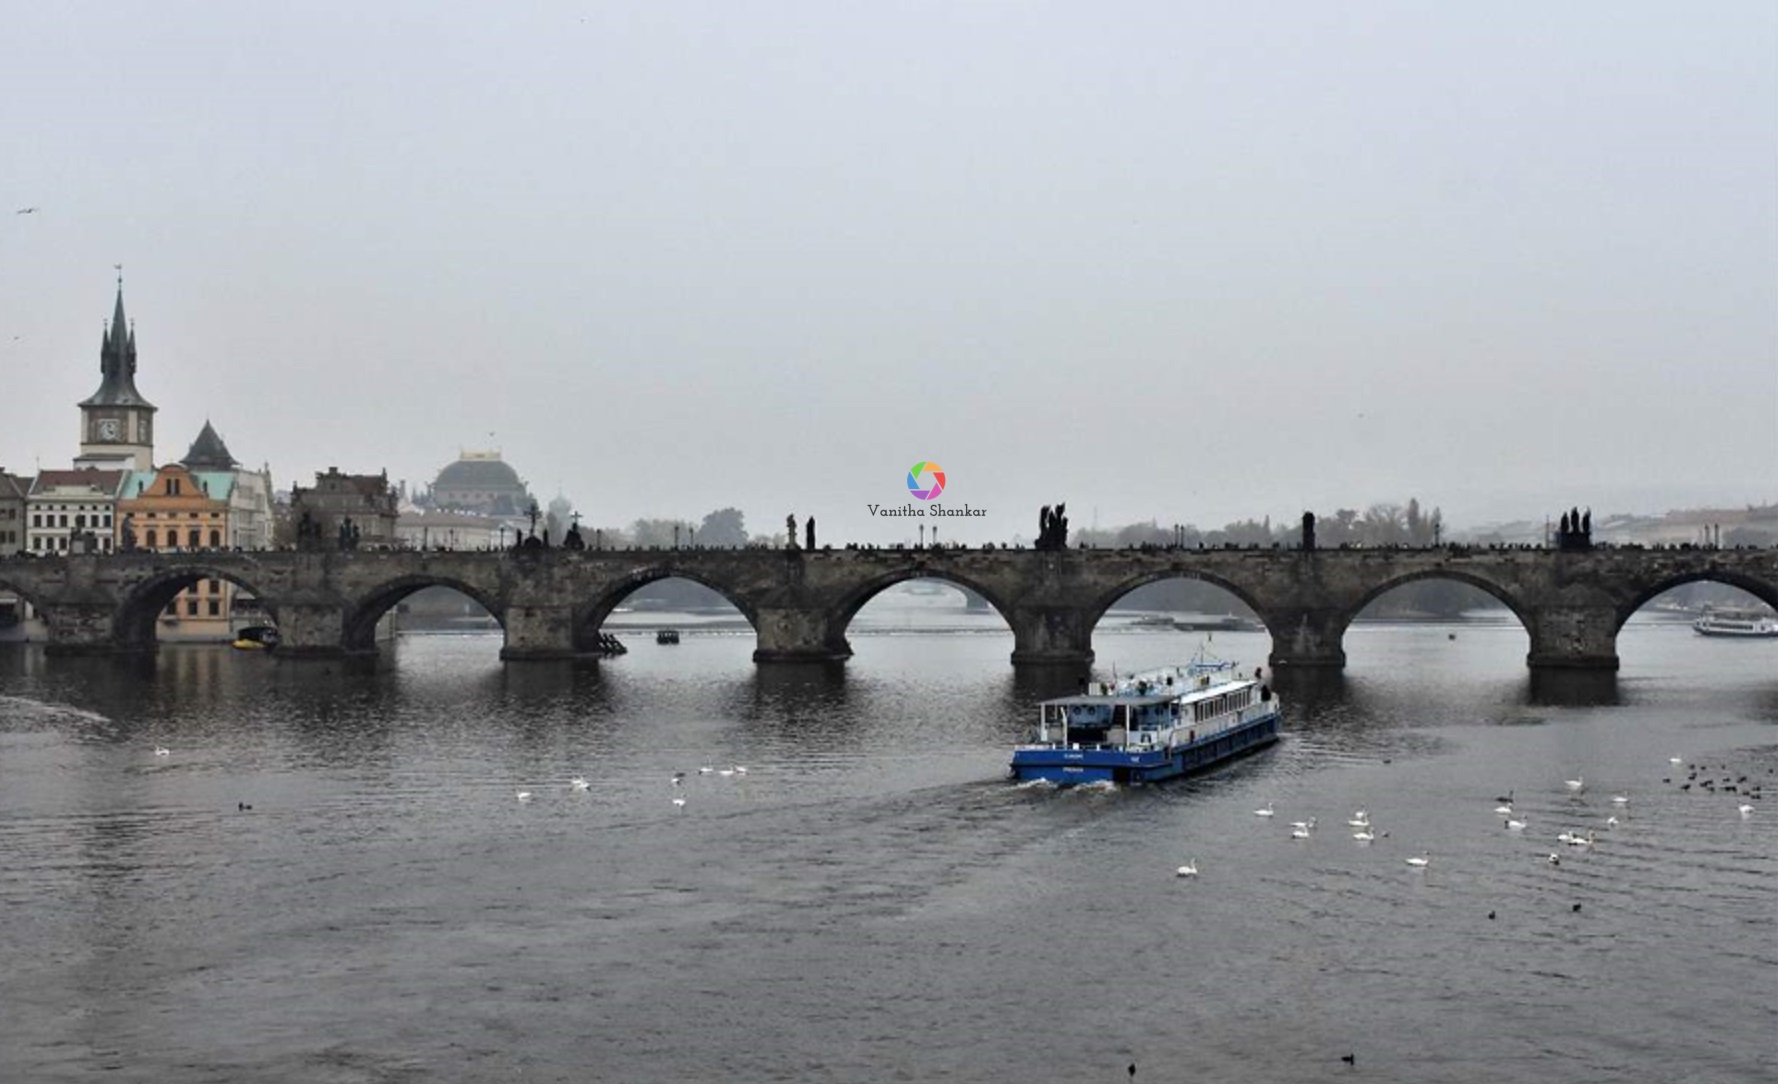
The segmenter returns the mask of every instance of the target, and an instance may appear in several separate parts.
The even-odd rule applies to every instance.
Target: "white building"
[[[120,489],[128,471],[87,469],[41,471],[34,481],[26,501],[26,551],[36,555],[62,555],[89,543],[95,552],[112,553],[116,529],[115,512]]]

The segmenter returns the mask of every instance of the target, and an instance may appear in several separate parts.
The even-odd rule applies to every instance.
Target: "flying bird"
[[[33,206],[19,209],[15,214],[33,214],[38,212],[38,207]]]

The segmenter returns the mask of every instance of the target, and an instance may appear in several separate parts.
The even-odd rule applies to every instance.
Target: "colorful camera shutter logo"
[[[914,497],[923,500],[931,500],[937,497],[943,492],[945,485],[945,472],[936,462],[922,461],[913,465],[907,473],[907,488]]]

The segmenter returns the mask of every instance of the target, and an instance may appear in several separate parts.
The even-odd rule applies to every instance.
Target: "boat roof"
[[[1122,704],[1142,706],[1173,703],[1188,703],[1220,695],[1257,684],[1252,678],[1234,678],[1196,687],[1177,685],[1160,687],[1158,692],[1139,693],[1135,691],[1136,678],[1120,684],[1112,692],[1105,694],[1079,694],[1040,701],[1043,706],[1096,706]]]
[[[1109,695],[1093,695],[1083,694],[1046,700],[1041,702],[1044,706],[1098,706],[1112,704],[1120,704],[1142,706],[1159,705],[1172,703],[1183,698],[1176,695],[1119,695],[1114,693]]]

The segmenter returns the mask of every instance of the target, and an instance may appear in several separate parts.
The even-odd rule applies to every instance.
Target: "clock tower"
[[[101,387],[79,405],[82,414],[81,453],[75,460],[76,467],[153,470],[153,416],[157,410],[137,390],[133,381],[138,361],[133,328],[126,323],[120,276],[113,318],[104,335],[101,351]]]

